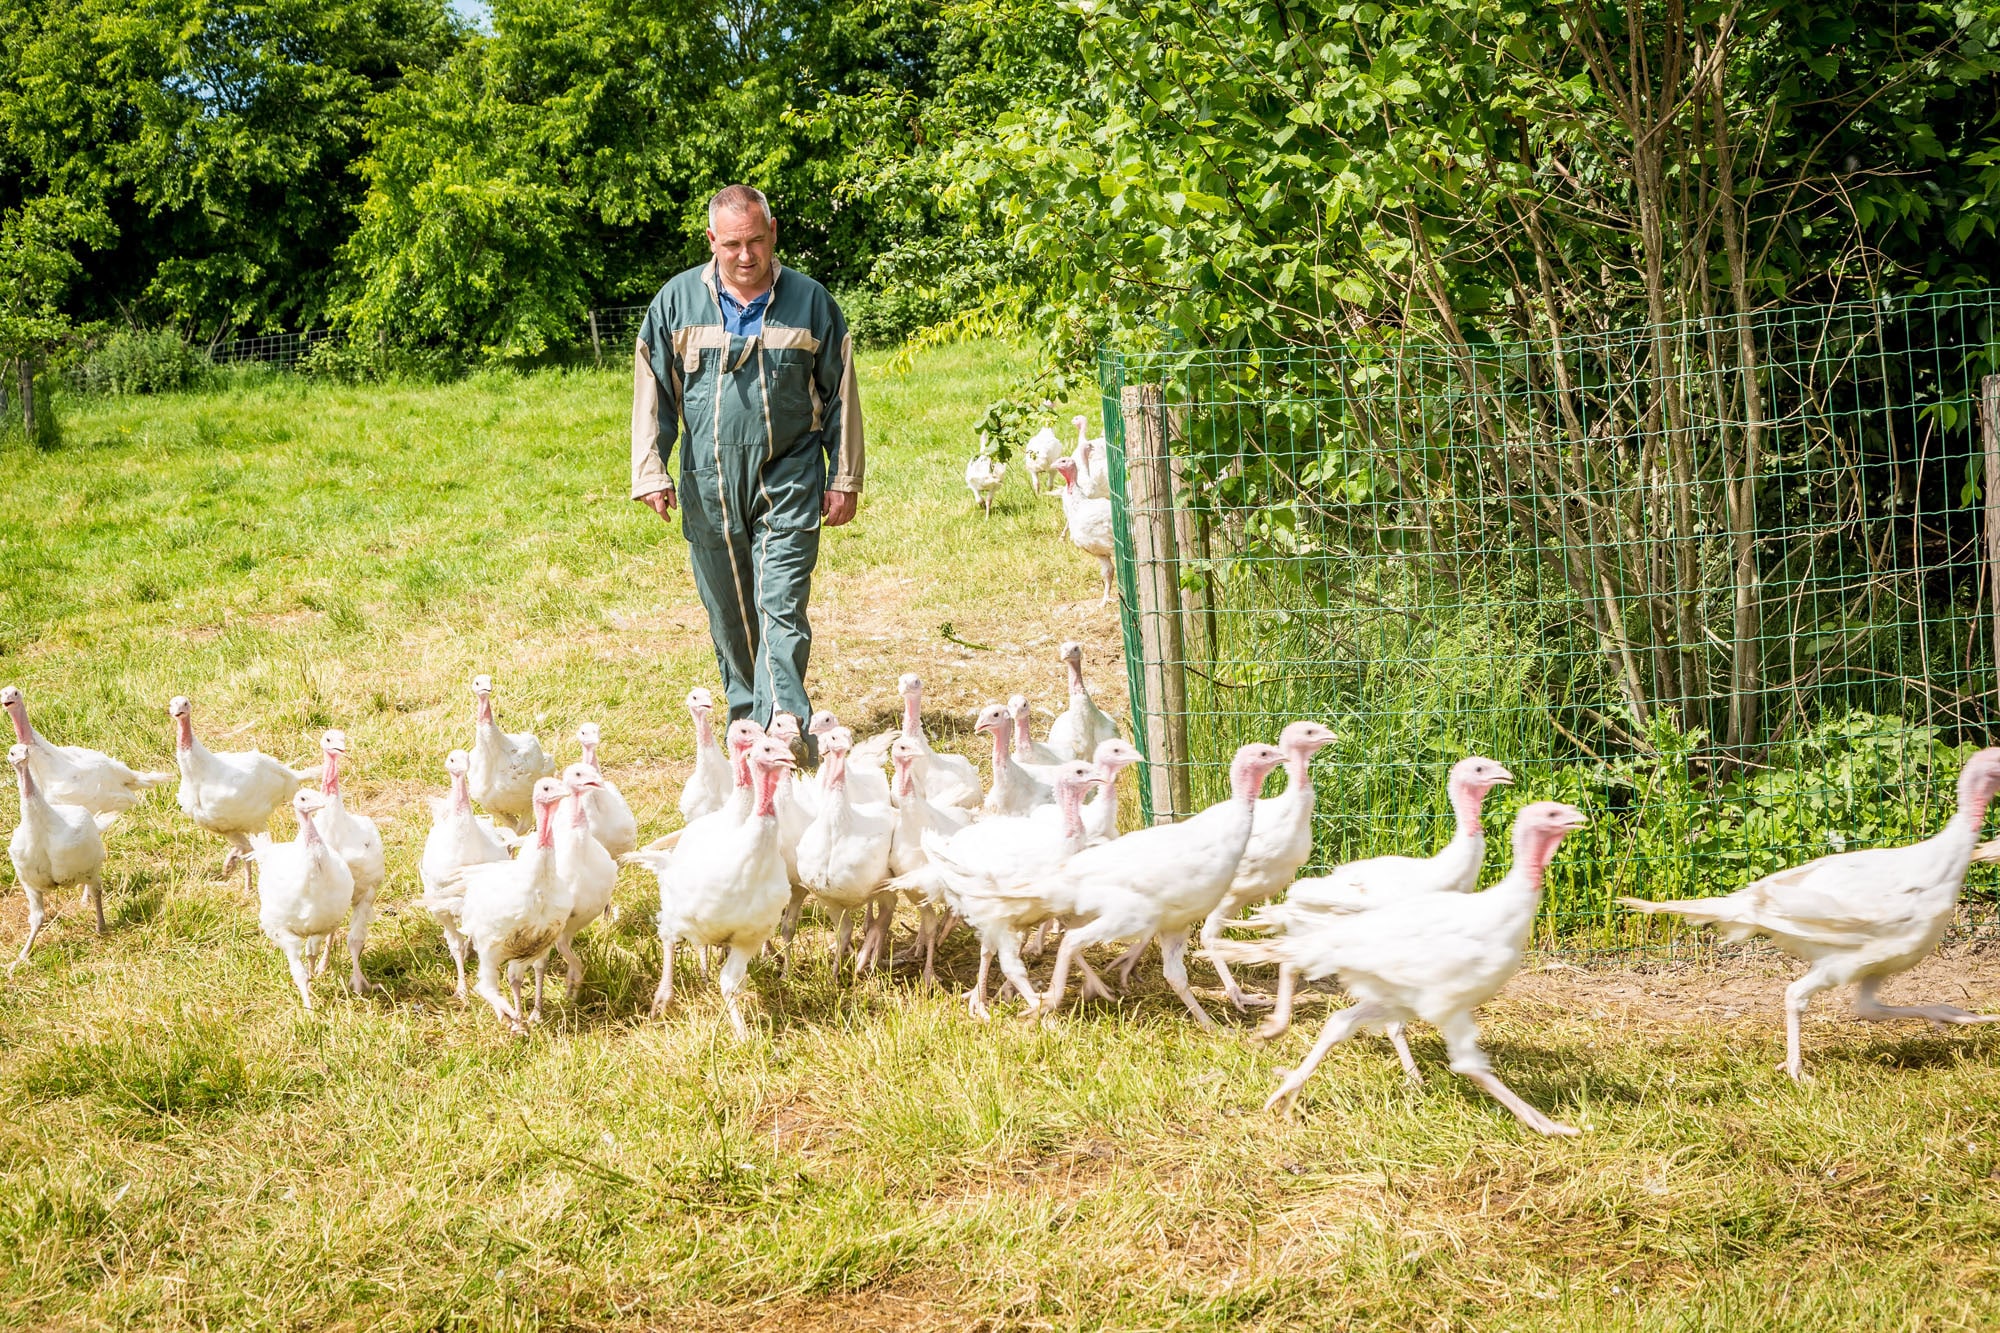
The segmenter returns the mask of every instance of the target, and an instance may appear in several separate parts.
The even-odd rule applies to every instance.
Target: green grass
[[[1317,1017],[1271,1049],[1197,1033],[1160,988],[1071,1013],[1053,1030],[978,1023],[903,977],[837,985],[809,951],[789,984],[753,968],[757,1035],[736,1045],[709,983],[692,976],[664,1022],[642,1017],[658,968],[645,877],[626,872],[620,922],[585,936],[590,982],[526,1040],[450,1000],[451,966],[434,926],[408,910],[377,923],[366,962],[389,996],[354,1003],[326,979],[308,1016],[208,838],[158,794],[110,835],[110,934],[95,938],[73,900],[0,995],[0,1319],[7,1326],[838,1328],[1973,1328],[2000,1321],[1992,1242],[2000,1226],[2000,1034],[1809,1026],[1816,1083],[1797,1089],[1772,1071],[1780,1043],[1769,1013],[1639,1020],[1583,983],[1540,977],[1495,1005],[1487,1030],[1499,1071],[1531,1099],[1589,1130],[1576,1142],[1535,1142],[1445,1072],[1436,1040],[1416,1040],[1432,1085],[1406,1090],[1379,1043],[1336,1050],[1288,1123],[1257,1109]],[[651,832],[666,829],[690,751],[680,698],[714,669],[677,535],[626,498],[623,376],[549,374],[430,387],[332,389],[283,380],[229,394],[65,403],[62,448],[0,450],[0,676],[25,688],[45,731],[170,767],[169,695],[189,692],[208,740],[303,758],[324,725],[348,729],[360,806],[381,819],[392,856],[386,902],[407,902],[442,753],[469,737],[471,674],[494,673],[502,718],[573,750],[576,722],[602,722],[607,766]],[[897,670],[925,672],[941,730],[964,737],[972,705],[1018,688],[1056,705],[1055,641],[1085,639],[1101,696],[1121,696],[1115,619],[1095,604],[1094,563],[1052,538],[1053,512],[1012,479],[994,520],[979,521],[959,481],[972,423],[1020,356],[984,346],[940,352],[900,381],[864,372],[873,480],[860,522],[829,537],[816,596],[815,696],[865,730],[892,715]],[[21,899],[0,899],[0,948],[21,938]],[[961,939],[948,963],[962,985],[974,960]]]

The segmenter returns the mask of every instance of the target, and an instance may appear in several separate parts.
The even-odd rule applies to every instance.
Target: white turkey
[[[739,824],[749,817],[754,805],[754,788],[749,760],[750,749],[766,738],[763,727],[748,718],[731,722],[725,732],[724,743],[731,767],[731,789],[727,798],[719,808],[690,823],[677,833],[668,835],[673,841],[657,840],[641,850],[660,850],[662,845],[675,846],[681,837],[697,828]]]
[[[1109,605],[1113,599],[1114,541],[1111,501],[1107,498],[1092,499],[1084,495],[1077,482],[1077,469],[1073,460],[1065,457],[1056,461],[1056,470],[1063,483],[1061,495],[1068,537],[1075,546],[1099,560],[1102,580],[1102,603]]]
[[[1050,786],[1031,775],[1014,760],[1011,745],[1014,723],[1009,709],[1005,705],[991,704],[982,709],[975,722],[974,732],[988,734],[992,743],[992,782],[983,802],[983,809],[988,815],[1024,816],[1037,806],[1049,803],[1054,798]]]
[[[1063,446],[1053,427],[1043,427],[1023,445],[1023,465],[1028,475],[1031,487],[1037,495],[1044,493],[1043,478],[1053,478],[1056,474],[1055,463],[1062,454]]]
[[[729,952],[718,983],[739,1041],[749,1036],[738,998],[749,964],[777,930],[791,899],[791,887],[778,846],[777,789],[780,777],[795,764],[788,749],[776,740],[758,740],[747,753],[755,797],[749,816],[738,823],[712,819],[691,824],[670,854],[641,850],[625,859],[653,870],[660,880],[659,931],[664,953],[662,976],[652,1001],[655,1018],[673,1003],[673,958],[677,942],[684,939],[700,947],[726,947]]]
[[[1311,855],[1315,797],[1310,771],[1313,756],[1337,739],[1331,730],[1313,721],[1296,721],[1284,727],[1277,746],[1284,755],[1289,784],[1283,793],[1258,802],[1252,834],[1228,891],[1201,928],[1201,943],[1206,949],[1222,937],[1223,927],[1246,907],[1266,900],[1286,889]],[[1268,1005],[1268,998],[1245,996],[1223,961],[1213,963],[1228,999],[1240,1012],[1254,1002]]]
[[[747,718],[730,723],[724,735],[723,750],[729,757],[732,787],[721,807],[645,844],[637,850],[648,852],[671,851],[684,836],[698,825],[723,823],[736,824],[748,817],[753,805],[753,790],[747,759],[750,747],[765,737],[763,727]]]
[[[1188,986],[1184,957],[1191,933],[1212,912],[1230,886],[1251,835],[1260,794],[1266,776],[1285,760],[1277,747],[1249,743],[1238,750],[1231,763],[1231,796],[1179,823],[1146,827],[1081,852],[1021,890],[1048,914],[1068,922],[1040,1011],[1051,1016],[1060,1009],[1069,968],[1092,944],[1159,940],[1164,978],[1204,1030],[1215,1026]]]
[[[579,726],[578,737],[582,750],[582,763],[598,774],[597,781],[586,788],[582,799],[592,834],[613,859],[637,848],[638,843],[636,819],[629,805],[615,786],[605,779],[597,755],[601,740],[601,731],[597,723],[585,722]]]
[[[928,862],[922,839],[927,832],[947,836],[966,826],[972,813],[959,806],[934,806],[923,794],[916,780],[916,767],[924,755],[919,743],[899,736],[891,751],[895,770],[894,799],[895,822],[890,857],[890,875],[897,877],[910,875]],[[918,946],[924,958],[923,979],[927,985],[935,982],[935,946],[950,909],[933,889],[918,886],[907,893],[920,911]]]
[[[108,755],[86,747],[54,745],[31,726],[21,690],[11,685],[0,689],[0,704],[10,715],[17,742],[27,747],[39,791],[53,804],[79,806],[100,815],[116,815],[134,806],[148,789],[169,781],[175,775],[167,772],[138,772]]]
[[[921,718],[922,682],[916,673],[903,673],[897,683],[904,702],[904,716],[900,736],[914,742],[921,750],[914,766],[917,781],[930,803],[977,810],[985,794],[975,766],[963,756],[935,751],[928,742]],[[850,758],[850,768],[862,765],[878,768],[886,759],[898,733],[890,732],[871,737],[867,743],[857,746]]]
[[[371,988],[360,965],[368,929],[373,917],[376,895],[387,873],[384,847],[378,830],[372,819],[347,810],[341,788],[339,766],[348,749],[344,730],[330,729],[323,733],[321,744],[323,760],[321,793],[324,799],[314,819],[322,838],[345,862],[352,880],[351,917],[347,941],[352,967],[349,986],[357,994],[366,994]],[[318,969],[324,971],[329,954],[322,952]]]
[[[983,998],[990,961],[997,956],[1004,975],[1033,1011],[1038,999],[1021,957],[1022,933],[1053,913],[1037,895],[1023,892],[1022,887],[1067,862],[1085,846],[1088,838],[1081,819],[1082,795],[1099,780],[1093,765],[1074,760],[1057,769],[1054,796],[1059,815],[1054,825],[1028,817],[995,816],[979,821],[947,837],[927,832],[922,839],[928,863],[895,883],[899,889],[915,888],[944,903],[971,926],[981,941],[981,968],[974,990],[966,996],[971,1013],[983,1019],[990,1016]]]
[[[83,806],[50,802],[44,795],[33,772],[32,752],[27,745],[17,743],[9,748],[9,761],[16,773],[20,802],[20,820],[9,841],[10,857],[28,903],[28,932],[15,966],[26,960],[45,919],[44,896],[69,885],[82,885],[84,900],[95,908],[97,933],[105,931],[102,880],[104,849],[95,815]]]
[[[1883,981],[1912,969],[1933,951],[1951,922],[1988,808],[2000,787],[2000,746],[1977,751],[1962,767],[1957,786],[1958,809],[1942,831],[1928,839],[1905,847],[1865,849],[1828,856],[1771,874],[1728,896],[1660,903],[1622,897],[1621,902],[1641,912],[1674,914],[1698,923],[1715,925],[1724,939],[1739,940],[1762,934],[1781,950],[1811,964],[1786,990],[1787,1057],[1781,1069],[1796,1080],[1804,1078],[1799,1024],[1814,994],[1854,982],[1853,1011],[1866,1020],[1923,1019],[1936,1026],[2000,1022],[2000,1015],[1980,1015],[1952,1005],[1890,1006],[1876,997]]]
[[[789,948],[809,895],[798,865],[799,842],[816,814],[816,808],[801,791],[794,769],[788,769],[780,775],[776,797],[780,851],[792,889],[790,905],[781,923],[780,937],[785,953],[788,976],[790,960]],[[767,735],[784,746],[796,759],[800,730],[797,717],[779,710],[774,713]],[[808,795],[816,801],[816,789]]]
[[[487,824],[474,816],[467,782],[468,756],[464,750],[452,750],[444,760],[451,786],[447,798],[428,797],[434,821],[420,858],[419,870],[424,896],[419,905],[427,909],[441,927],[454,962],[457,984],[453,995],[462,1002],[466,999],[466,942],[457,911],[463,899],[455,899],[445,890],[445,881],[464,866],[508,861],[508,851]]]
[[[266,830],[253,834],[247,857],[256,862],[260,925],[266,935],[283,953],[305,1009],[312,1010],[310,955],[324,956],[329,952],[334,934],[351,909],[354,882],[343,857],[322,838],[314,817],[326,800],[318,792],[299,791],[291,798],[299,830],[294,842],[275,842]]]
[[[1088,846],[1118,837],[1120,803],[1118,788],[1120,776],[1127,767],[1143,761],[1144,756],[1128,742],[1115,737],[1099,743],[1092,758],[1099,780],[1093,799],[1082,808],[1081,816],[1088,835]],[[1033,811],[1033,818],[1051,824],[1057,816],[1052,806],[1042,806]]]
[[[1048,747],[1064,759],[1090,758],[1104,741],[1117,738],[1120,734],[1115,722],[1096,705],[1085,684],[1082,669],[1083,648],[1079,642],[1067,641],[1060,646],[1059,657],[1066,667],[1068,679],[1068,708],[1051,723],[1048,735]]]
[[[1071,419],[1077,431],[1077,441],[1071,457],[1077,463],[1079,487],[1087,498],[1108,498],[1110,494],[1108,447],[1105,437],[1089,437],[1087,427],[1087,418],[1079,414]]]
[[[792,887],[791,902],[780,926],[779,943],[785,958],[785,974],[788,978],[791,961],[790,947],[810,894],[798,869],[798,844],[818,810],[819,788],[802,781],[794,768],[781,775],[777,793],[780,849]],[[766,735],[784,745],[798,759],[801,733],[797,717],[781,710],[774,712]]]
[[[1119,778],[1125,767],[1143,761],[1143,755],[1123,739],[1113,738],[1100,743],[1094,756],[1094,766],[1100,779],[1088,804],[1083,807],[1081,814],[1086,833],[1085,846],[1093,846],[1119,836]],[[1039,958],[1043,953],[1048,933],[1057,924],[1051,917],[1041,923],[1023,951],[1026,957]],[[1044,805],[1031,812],[1036,820],[1052,825],[1058,817],[1055,806]],[[1135,963],[1145,944],[1141,942],[1133,947],[1131,961]]]
[[[850,750],[844,772],[850,801],[861,805],[874,804],[887,805],[891,803],[891,785],[881,769],[888,749],[884,746],[870,747],[873,758],[859,757],[859,750]],[[840,723],[830,711],[819,710],[812,715],[807,727],[807,733],[822,738]],[[810,778],[801,780],[814,788],[816,793],[824,793],[826,773],[823,767]],[[899,733],[890,733],[888,739],[891,744]]]
[[[556,812],[556,874],[564,881],[570,896],[569,916],[553,947],[566,964],[565,986],[573,1002],[583,981],[583,965],[572,944],[579,933],[608,911],[615,888],[617,864],[595,833],[590,811],[592,794],[601,793],[605,785],[598,770],[587,761],[565,768],[560,779],[567,791]],[[529,1021],[539,1021],[547,955],[535,964],[535,997]]]
[[[1098,788],[1084,809],[1084,847],[1094,847],[1118,837],[1118,775],[1146,758],[1127,742],[1113,737],[1100,744],[1092,760],[1098,772]],[[1044,919],[1022,952],[1031,959],[1039,959],[1048,940],[1048,932],[1057,923],[1052,919]],[[1043,805],[1034,809],[1034,818],[1048,826],[1057,822],[1056,807]],[[1136,963],[1147,942],[1132,946],[1132,963]]]
[[[1007,704],[1013,727],[1012,747],[1016,762],[1030,768],[1050,768],[1068,761],[1071,757],[1059,753],[1044,743],[1035,741],[1032,736],[1032,711],[1025,695],[1016,694],[1010,697]],[[1035,773],[1036,778],[1043,778],[1043,774]]]
[[[169,711],[176,723],[176,758],[181,777],[178,793],[179,807],[200,827],[228,838],[235,848],[224,861],[225,874],[238,859],[244,859],[246,892],[253,892],[250,863],[245,857],[251,846],[250,835],[267,830],[271,814],[316,775],[297,770],[260,751],[212,753],[194,736],[191,701],[185,696],[177,696],[169,702]]]
[[[985,450],[982,441],[982,450],[968,461],[965,471],[965,483],[989,520],[993,497],[1002,484],[1006,470],[1006,464]]]
[[[1513,774],[1494,760],[1481,756],[1470,756],[1455,763],[1448,775],[1448,796],[1455,818],[1455,834],[1439,852],[1428,858],[1388,855],[1342,863],[1324,876],[1298,880],[1283,901],[1260,908],[1246,924],[1263,929],[1289,929],[1303,919],[1319,915],[1360,910],[1392,900],[1433,893],[1466,893],[1477,887],[1487,842],[1482,825],[1483,802],[1495,787],[1513,783]],[[1268,1041],[1281,1034],[1290,1024],[1297,976],[1281,963],[1275,1007],[1257,1034]],[[1400,1024],[1391,1024],[1387,1032],[1406,1074],[1415,1082],[1419,1077]]]
[[[444,880],[439,895],[426,894],[426,909],[455,911],[467,940],[479,956],[474,991],[489,1003],[497,1017],[516,1033],[526,1032],[519,989],[523,971],[545,958],[562,934],[572,907],[569,885],[559,870],[555,847],[554,811],[568,793],[563,784],[553,777],[538,778],[530,794],[535,830],[511,861],[463,866]],[[504,967],[511,997],[501,995],[498,984]]]
[[[839,973],[852,921],[857,914],[871,913],[868,930],[854,962],[857,974],[874,966],[885,946],[895,895],[884,889],[896,830],[895,814],[886,806],[859,806],[851,801],[847,787],[846,765],[853,738],[845,728],[834,727],[822,737],[822,766],[828,780],[819,810],[798,844],[798,867],[805,886],[835,912],[834,971]]]
[[[689,692],[686,703],[695,728],[696,738],[694,767],[683,789],[678,808],[686,824],[720,808],[728,800],[732,787],[731,761],[717,742],[712,716],[714,705],[710,691],[697,687]]]
[[[1234,963],[1283,962],[1310,978],[1336,977],[1358,1002],[1331,1015],[1310,1052],[1298,1067],[1287,1072],[1266,1106],[1287,1108],[1333,1045],[1356,1032],[1422,1019],[1435,1025],[1444,1037],[1452,1069],[1485,1090],[1529,1128],[1546,1136],[1577,1133],[1525,1103],[1494,1074],[1480,1043],[1474,1010],[1495,995],[1519,969],[1541,901],[1544,870],[1565,835],[1588,822],[1579,810],[1553,801],[1524,806],[1513,824],[1513,866],[1505,878],[1486,892],[1397,898],[1361,912],[1315,918],[1285,934],[1263,939],[1218,941],[1211,952]]]
[[[520,834],[532,824],[533,791],[538,780],[553,775],[556,769],[532,732],[505,734],[494,719],[491,677],[482,673],[473,678],[472,687],[476,699],[475,740],[470,752],[469,788],[473,797],[490,815]]]
[[[805,824],[817,812],[819,791],[817,784],[808,782],[794,772],[786,775],[780,786],[780,805],[781,829],[788,829],[793,843]],[[805,752],[799,718],[781,710],[774,713],[766,735],[783,743],[794,755],[795,763]]]

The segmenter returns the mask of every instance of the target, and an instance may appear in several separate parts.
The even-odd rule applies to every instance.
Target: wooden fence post
[[[1125,423],[1128,521],[1132,542],[1138,605],[1135,609],[1142,648],[1146,735],[1142,739],[1154,822],[1171,822],[1192,813],[1189,782],[1184,657],[1175,527],[1175,497],[1162,390],[1158,385],[1137,385],[1124,388],[1120,401]]]
[[[591,309],[588,313],[589,326],[594,350],[594,361],[597,369],[602,370],[602,348],[597,319],[595,310]]]
[[[1986,375],[1981,382],[1980,413],[1984,454],[1984,525],[1992,625],[1996,694],[2000,694],[2000,375]]]

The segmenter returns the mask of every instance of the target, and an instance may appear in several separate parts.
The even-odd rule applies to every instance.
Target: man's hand
[[[850,491],[828,490],[823,493],[822,506],[822,526],[837,527],[846,524],[854,517],[858,506],[858,494]]]
[[[672,512],[676,503],[676,491],[671,485],[662,490],[635,497],[639,502],[648,506],[663,520],[671,521]]]

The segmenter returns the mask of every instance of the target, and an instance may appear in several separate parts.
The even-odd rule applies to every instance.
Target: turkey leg
[[[1315,1043],[1299,1066],[1286,1072],[1281,1082],[1265,1104],[1265,1110],[1276,1109],[1289,1116],[1299,1090],[1324,1059],[1333,1046],[1364,1026],[1379,1019],[1380,1008],[1372,1003],[1364,1003],[1334,1012],[1328,1019]]]
[[[1941,1030],[1947,1024],[1961,1025],[2000,1022],[2000,1015],[1982,1015],[1951,1005],[1893,1006],[1881,1004],[1876,998],[1881,978],[1866,978],[1858,983],[1852,1007],[1857,1017],[1872,1021],[1884,1021],[1896,1019],[1920,1019],[1928,1021]]]

